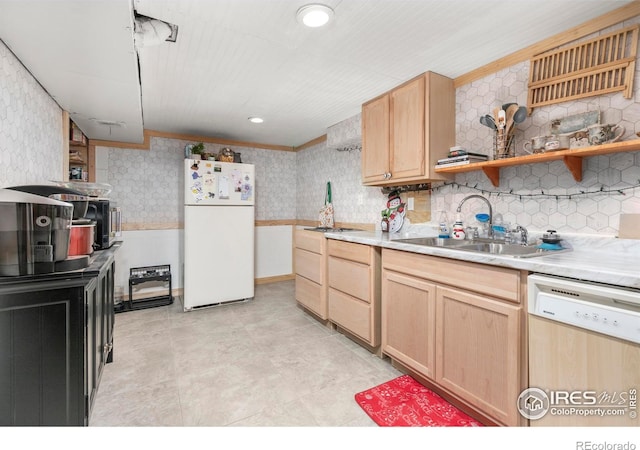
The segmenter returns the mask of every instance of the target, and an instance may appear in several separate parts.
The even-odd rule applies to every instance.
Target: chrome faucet
[[[489,226],[488,233],[488,237],[493,239],[493,217],[492,208],[491,204],[487,198],[478,194],[473,194],[464,198],[459,204],[455,212],[460,212],[463,205],[466,201],[473,198],[477,198],[483,200],[487,204],[489,211],[489,217],[488,226]]]

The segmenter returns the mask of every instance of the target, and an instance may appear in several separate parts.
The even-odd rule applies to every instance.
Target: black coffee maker
[[[56,265],[67,258],[70,239],[70,233],[73,210],[73,205],[61,201],[30,193],[7,189],[0,189],[0,276],[16,276],[31,275],[56,271]]]
[[[42,206],[34,206],[34,218],[33,245],[35,249],[34,273],[45,273],[59,271],[74,270],[86,267],[90,258],[86,255],[79,255],[69,256],[74,224],[90,222],[86,217],[89,201],[89,197],[78,191],[55,185],[23,185],[10,187],[6,189],[30,194],[71,205],[70,218],[65,217],[63,221],[58,218],[52,218],[49,224],[46,219],[49,210]],[[49,248],[53,254],[46,254]]]

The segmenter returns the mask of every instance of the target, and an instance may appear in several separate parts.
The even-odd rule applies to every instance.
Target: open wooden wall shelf
[[[566,150],[555,151],[509,158],[476,163],[466,165],[440,168],[436,167],[435,172],[452,174],[459,173],[482,170],[496,188],[500,183],[500,168],[505,167],[515,166],[559,160],[563,160],[565,164],[577,182],[582,181],[582,158],[606,154],[617,153],[632,151],[640,151],[640,139],[631,140],[600,145]]]

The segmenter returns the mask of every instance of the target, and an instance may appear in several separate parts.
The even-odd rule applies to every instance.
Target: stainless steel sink
[[[417,245],[429,246],[440,247],[456,247],[469,244],[472,241],[459,240],[448,238],[441,238],[430,237],[426,238],[416,238],[398,239],[394,239],[393,242],[399,242],[412,244]]]
[[[393,240],[399,242],[417,245],[445,248],[456,250],[495,255],[506,256],[517,258],[525,258],[541,256],[560,253],[570,251],[570,249],[551,250],[549,249],[541,249],[534,245],[529,245],[525,246],[516,244],[510,244],[502,242],[496,242],[490,239],[462,240],[435,238],[410,238]]]
[[[457,249],[480,253],[484,253],[522,258],[540,256],[567,251],[568,249],[555,250],[541,249],[534,245],[528,245],[526,246],[514,244],[498,243],[477,243],[457,247]]]

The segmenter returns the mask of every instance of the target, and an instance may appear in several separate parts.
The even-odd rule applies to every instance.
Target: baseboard
[[[288,274],[286,275],[282,275],[270,277],[257,278],[254,281],[256,285],[273,283],[285,281],[294,280],[295,278],[295,274]],[[153,296],[160,292],[164,293],[166,290],[159,290],[155,291],[148,291],[144,293],[133,294],[133,300],[137,300]],[[175,297],[183,295],[183,288],[176,288],[172,290],[172,295]],[[115,299],[119,301],[129,300],[128,295],[124,295],[116,296]]]
[[[293,280],[295,279],[295,274],[289,274],[285,275],[280,275],[276,276],[259,278],[255,279],[255,285],[272,283],[284,281]]]

